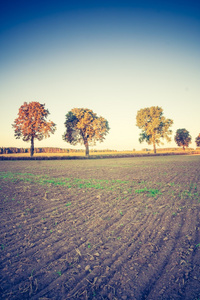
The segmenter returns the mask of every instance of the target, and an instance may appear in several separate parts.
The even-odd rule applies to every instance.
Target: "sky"
[[[37,101],[43,104],[50,111],[49,119],[56,123],[57,129],[52,137],[39,141],[35,141],[35,147],[53,147],[81,149],[81,145],[73,146],[62,140],[62,136],[65,131],[64,123],[67,112],[76,107],[92,109],[97,115],[108,119],[110,131],[103,143],[97,143],[95,149],[132,150],[132,149],[153,148],[145,143],[140,144],[138,140],[141,131],[136,125],[136,116],[139,109],[152,106],[159,106],[163,108],[164,117],[174,120],[172,139],[170,143],[165,142],[159,147],[176,147],[174,136],[178,128],[186,128],[192,137],[192,143],[190,147],[196,148],[195,139],[200,132],[200,12],[200,2],[195,0],[162,0],[158,1],[144,0],[121,1],[99,0],[72,1],[50,0],[2,0],[0,6],[0,147],[30,147],[30,143],[15,138],[12,125],[17,117],[20,106],[25,102]]]

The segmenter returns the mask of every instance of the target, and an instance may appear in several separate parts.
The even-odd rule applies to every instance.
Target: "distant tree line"
[[[63,153],[68,152],[68,149],[52,148],[36,148],[35,150],[34,143],[35,139],[41,140],[48,137],[56,131],[56,125],[53,121],[47,120],[49,113],[44,104],[37,102],[24,103],[19,109],[18,116],[14,121],[13,127],[15,132],[15,137],[18,139],[22,137],[23,141],[31,141],[31,146],[29,151],[21,148],[12,148],[0,149],[4,153],[24,153],[29,152],[32,157],[34,152],[39,153],[45,152],[50,153]],[[85,147],[85,155],[89,156],[89,145],[95,145],[97,141],[103,142],[110,129],[107,120],[101,116],[99,116],[90,109],[86,108],[74,108],[65,115],[66,120],[64,124],[66,129],[62,137],[64,141],[68,142],[72,145],[83,144]],[[148,145],[153,145],[154,153],[156,153],[156,146],[162,144],[163,139],[167,140],[167,143],[171,141],[172,130],[170,129],[173,124],[173,120],[164,117],[162,108],[158,106],[153,106],[141,109],[137,112],[136,121],[136,125],[141,131],[139,139],[140,144],[141,142],[146,141]],[[183,151],[191,142],[191,137],[188,131],[184,128],[177,130],[174,139],[177,145],[183,147]],[[200,145],[200,133],[195,141],[198,148]]]
[[[51,147],[47,147],[37,148],[37,147],[34,149],[34,153],[80,153],[85,151],[82,149],[63,148]],[[0,154],[5,154],[30,153],[30,148],[26,148],[8,147],[0,147]],[[99,150],[93,149],[89,152],[93,153],[98,152],[117,152],[117,150],[113,150],[107,149]]]
[[[78,151],[79,150],[71,149],[66,149],[50,147],[44,147],[42,148],[35,148],[34,151],[36,153],[66,153],[74,151]],[[0,150],[0,154],[18,153],[30,153],[30,148],[25,148],[7,147],[1,147]]]
[[[173,148],[161,148],[157,149],[157,152],[176,152],[180,151],[180,148],[176,147],[177,148],[173,147],[175,148],[171,147]],[[153,150],[148,148],[147,148],[143,148],[142,151],[145,152],[149,152]],[[187,148],[187,150],[192,151],[195,149],[193,148]],[[200,148],[199,149],[200,151]]]

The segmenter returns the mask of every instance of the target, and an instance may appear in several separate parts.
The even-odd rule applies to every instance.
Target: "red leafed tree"
[[[45,104],[41,104],[38,102],[29,102],[31,103],[24,102],[24,103],[19,109],[18,116],[15,120],[13,125],[12,125],[15,131],[15,137],[18,139],[22,137],[23,141],[31,141],[30,155],[33,156],[34,152],[34,140],[37,139],[40,141],[45,137],[46,138],[50,136],[50,133],[54,133],[56,129],[56,126],[54,122],[46,120],[49,114],[49,110],[45,109]]]

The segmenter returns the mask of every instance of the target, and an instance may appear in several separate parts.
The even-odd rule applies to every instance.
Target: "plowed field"
[[[200,156],[166,156],[161,157],[152,157],[94,160],[54,161],[0,161],[0,260],[0,287],[1,299],[111,299],[153,299],[200,299]]]

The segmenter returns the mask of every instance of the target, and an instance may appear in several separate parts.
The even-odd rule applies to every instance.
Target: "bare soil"
[[[118,159],[62,161],[0,161],[0,201],[0,289],[1,299],[99,299],[138,299],[189,299],[196,300],[200,298],[200,156],[167,156],[163,157],[124,158]]]

